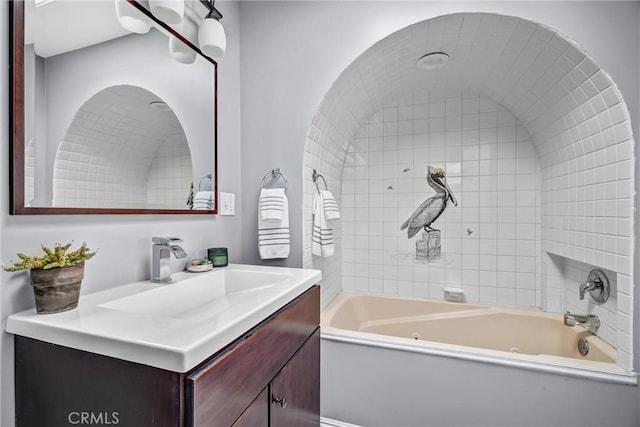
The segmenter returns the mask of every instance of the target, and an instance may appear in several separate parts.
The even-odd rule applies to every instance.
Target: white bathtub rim
[[[565,366],[566,358],[545,355],[541,356],[515,353],[504,356],[501,351],[473,348],[473,353],[468,347],[434,342],[419,341],[415,343],[408,339],[389,336],[380,337],[379,335],[361,332],[357,332],[321,325],[321,339],[370,347],[374,347],[465,360],[549,373],[573,377],[589,379],[617,384],[638,385],[638,374],[634,372],[628,372],[616,364],[611,363],[586,361],[582,364],[576,358],[574,363],[584,365],[579,367]]]

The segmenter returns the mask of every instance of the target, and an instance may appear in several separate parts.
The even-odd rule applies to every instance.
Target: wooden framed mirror
[[[114,0],[83,2],[64,0],[16,0],[10,2],[11,72],[11,118],[12,134],[10,151],[11,215],[49,214],[217,214],[217,63],[199,50],[193,37],[159,20],[136,0],[120,0],[147,19],[152,28],[145,34],[132,33],[119,26]],[[189,65],[172,59],[176,47],[195,58]],[[90,36],[74,33],[75,29],[92,32]],[[64,34],[63,40],[58,40],[51,34]],[[111,30],[101,29],[110,20]],[[49,27],[52,33],[43,33]]]

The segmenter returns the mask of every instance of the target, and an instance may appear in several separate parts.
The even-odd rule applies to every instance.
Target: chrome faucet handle
[[[152,237],[152,242],[156,244],[163,245],[169,245],[171,246],[176,244],[182,242],[182,239],[175,237]]]
[[[594,302],[601,304],[607,301],[610,295],[610,286],[609,281],[604,271],[597,269],[590,270],[590,272],[586,281],[580,284],[579,293],[580,291],[580,300],[584,300],[584,295],[588,290]]]
[[[602,281],[598,278],[597,278],[592,281],[586,281],[581,283],[579,290],[580,296],[580,300],[583,300],[586,292],[589,291],[589,292],[603,286]]]
[[[187,255],[183,248],[177,245],[169,245],[169,248],[176,258],[181,259],[181,258],[185,258]]]

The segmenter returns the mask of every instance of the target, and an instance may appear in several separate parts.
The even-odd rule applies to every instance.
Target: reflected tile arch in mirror
[[[169,105],[154,94],[140,87],[128,85],[118,85],[101,90],[82,105],[74,117],[59,145],[55,156],[53,182],[53,207],[110,208],[183,209],[189,200],[193,178],[192,157],[182,125]]]
[[[159,21],[134,0],[125,0],[142,12],[155,24],[148,34],[133,34],[115,25],[112,37],[88,46],[64,47],[75,43],[72,39],[57,43],[38,43],[38,35],[33,33],[32,26],[41,25],[43,17],[34,12],[34,2],[11,1],[11,94],[13,139],[11,145],[11,214],[216,214],[217,182],[216,163],[217,121],[217,63],[202,54],[197,47],[173,28]],[[198,54],[194,64],[182,64],[172,59],[169,50],[170,34]],[[102,19],[108,15],[118,24],[113,0],[84,2],[52,0],[68,7],[110,7],[98,11]],[[207,181],[214,203],[193,206],[193,200],[203,179]],[[161,125],[152,125],[152,114],[167,115]],[[151,108],[151,103],[168,107],[169,112]],[[76,14],[92,13],[81,9],[74,9]]]

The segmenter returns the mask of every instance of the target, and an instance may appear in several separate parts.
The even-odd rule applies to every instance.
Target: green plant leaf
[[[5,271],[12,272],[23,270],[40,269],[50,269],[58,267],[77,265],[82,263],[90,259],[95,256],[97,251],[91,252],[84,241],[80,248],[67,253],[72,243],[65,244],[55,243],[53,250],[43,244],[40,246],[45,256],[31,256],[21,253],[17,254],[21,261],[16,262],[12,261],[13,266],[1,266]]]

